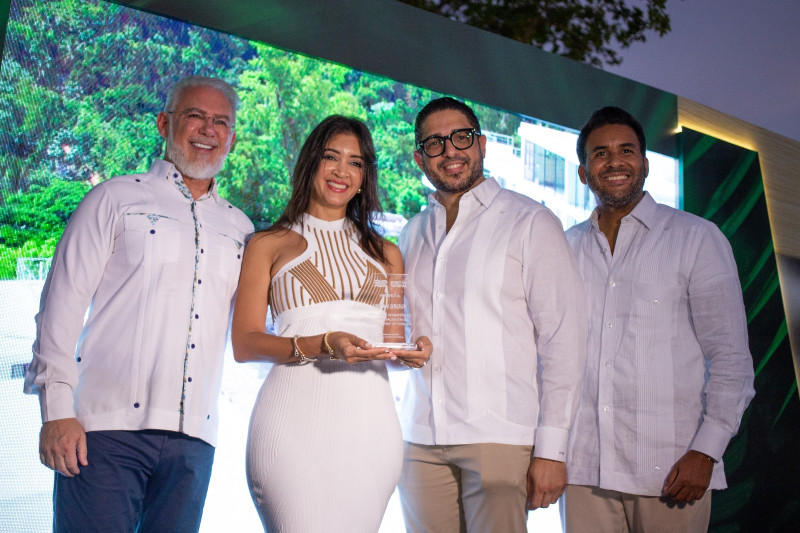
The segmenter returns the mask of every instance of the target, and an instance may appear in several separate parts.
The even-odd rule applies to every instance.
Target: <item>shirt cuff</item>
[[[725,450],[727,447],[731,438],[730,432],[712,421],[705,419],[699,429],[691,445],[690,449],[706,454],[717,462],[721,460]]]
[[[544,426],[536,429],[533,456],[557,461],[566,462],[566,453],[568,438],[568,431],[560,428]]]
[[[77,418],[74,409],[74,398],[72,389],[67,384],[51,384],[45,389],[43,388],[38,391],[42,418],[42,423],[54,420],[70,418]]]

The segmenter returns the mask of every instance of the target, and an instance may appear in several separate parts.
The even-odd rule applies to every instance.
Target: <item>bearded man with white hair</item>
[[[55,471],[54,500],[54,532],[198,531],[217,439],[218,411],[217,404],[229,316],[238,278],[244,241],[254,226],[242,212],[218,196],[216,178],[235,140],[234,124],[239,99],[232,87],[220,79],[192,76],[175,83],[156,122],[159,134],[166,139],[165,157],[154,161],[147,173],[114,177],[92,188],[74,212],[57,247],[42,294],[32,361],[26,372],[24,391],[39,396],[43,424],[40,436],[41,463]]]

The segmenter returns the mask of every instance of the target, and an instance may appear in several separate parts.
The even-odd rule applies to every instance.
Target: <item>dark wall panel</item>
[[[795,458],[800,440],[800,406],[777,269],[758,157],[756,153],[685,128],[681,134],[684,199],[684,209],[716,223],[731,243],[738,267],[746,307],[750,345],[756,372],[755,383],[756,395],[745,414],[739,433],[732,441],[724,456],[729,489],[713,494],[712,531],[793,531],[800,521],[800,462]]]

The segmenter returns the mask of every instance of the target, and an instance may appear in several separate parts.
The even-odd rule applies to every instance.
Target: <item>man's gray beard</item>
[[[481,164],[471,172],[466,180],[454,186],[450,185],[443,181],[441,181],[431,173],[426,173],[428,178],[438,191],[450,194],[459,194],[470,190],[483,176],[483,168]]]
[[[190,162],[182,148],[174,142],[171,131],[167,139],[165,153],[165,158],[173,163],[183,176],[199,180],[206,180],[214,178],[219,172],[224,164],[226,157],[220,158],[218,162],[213,164],[208,164],[201,162]]]

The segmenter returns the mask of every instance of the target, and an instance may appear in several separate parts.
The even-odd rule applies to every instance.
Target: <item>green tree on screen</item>
[[[239,92],[242,102],[236,121],[236,144],[220,176],[220,185],[223,195],[244,211],[258,225],[265,225],[275,220],[285,206],[290,194],[290,178],[296,157],[305,138],[314,126],[327,115],[334,113],[362,116],[363,110],[356,99],[342,88],[349,69],[286,52],[264,45],[256,44],[256,53],[240,77]]]
[[[300,148],[313,127],[325,117],[333,113],[356,117],[365,121],[370,128],[378,155],[379,187],[384,210],[400,213],[407,217],[418,212],[423,201],[423,193],[418,170],[411,155],[413,148],[413,119],[420,102],[430,92],[419,89],[409,89],[396,82],[276,49],[265,45],[256,45],[256,54],[240,77],[239,91],[243,101],[236,124],[237,142],[220,177],[222,194],[246,212],[257,225],[268,225],[280,215],[291,194],[290,178]]]
[[[50,254],[78,200],[91,185],[113,176],[144,171],[163,151],[163,141],[156,131],[155,117],[163,108],[168,88],[180,77],[194,73],[224,78],[236,86],[242,100],[236,123],[237,142],[219,179],[221,193],[263,227],[278,217],[290,196],[290,177],[299,149],[314,125],[333,112],[363,119],[373,133],[378,159],[380,197],[384,210],[410,217],[420,211],[426,193],[413,157],[413,120],[420,107],[437,94],[344,67],[105,2],[90,0],[32,0],[15,2],[11,10],[0,78],[0,119],[11,126],[0,134],[0,205],[3,227],[0,237],[0,277],[13,277],[16,257]]]
[[[420,179],[422,174],[413,159],[414,143],[414,120],[418,111],[431,99],[439,95],[428,90],[405,85],[389,79],[353,71],[351,89],[367,110],[367,123],[370,128],[376,148],[378,164],[380,197],[383,209],[389,212],[397,213],[409,218],[419,212],[425,201],[425,191]]]
[[[3,226],[0,238],[0,278],[13,277],[16,257],[49,255],[77,201],[67,203],[54,220],[44,216],[46,211],[55,209],[54,204],[40,203],[41,198],[81,198],[92,184],[116,175],[146,170],[151,160],[161,154],[163,143],[155,128],[155,115],[162,109],[168,88],[181,76],[192,73],[212,75],[235,81],[252,51],[247,41],[104,2],[81,0],[38,0],[13,3],[8,23],[0,81],[0,118],[8,127],[0,131],[0,206]],[[30,205],[38,205],[42,216],[28,217]]]
[[[42,177],[41,168],[47,168],[53,177],[70,180],[101,180],[114,175],[145,170],[152,158],[160,155],[162,143],[154,128],[154,116],[161,109],[169,86],[181,76],[190,73],[211,74],[234,80],[243,66],[249,51],[246,41],[107,3],[82,0],[39,0],[14,5],[9,21],[0,87],[0,117],[11,119],[16,126],[10,148],[2,147],[0,166],[3,170],[2,190],[14,192],[27,189],[33,182],[30,176]]]

